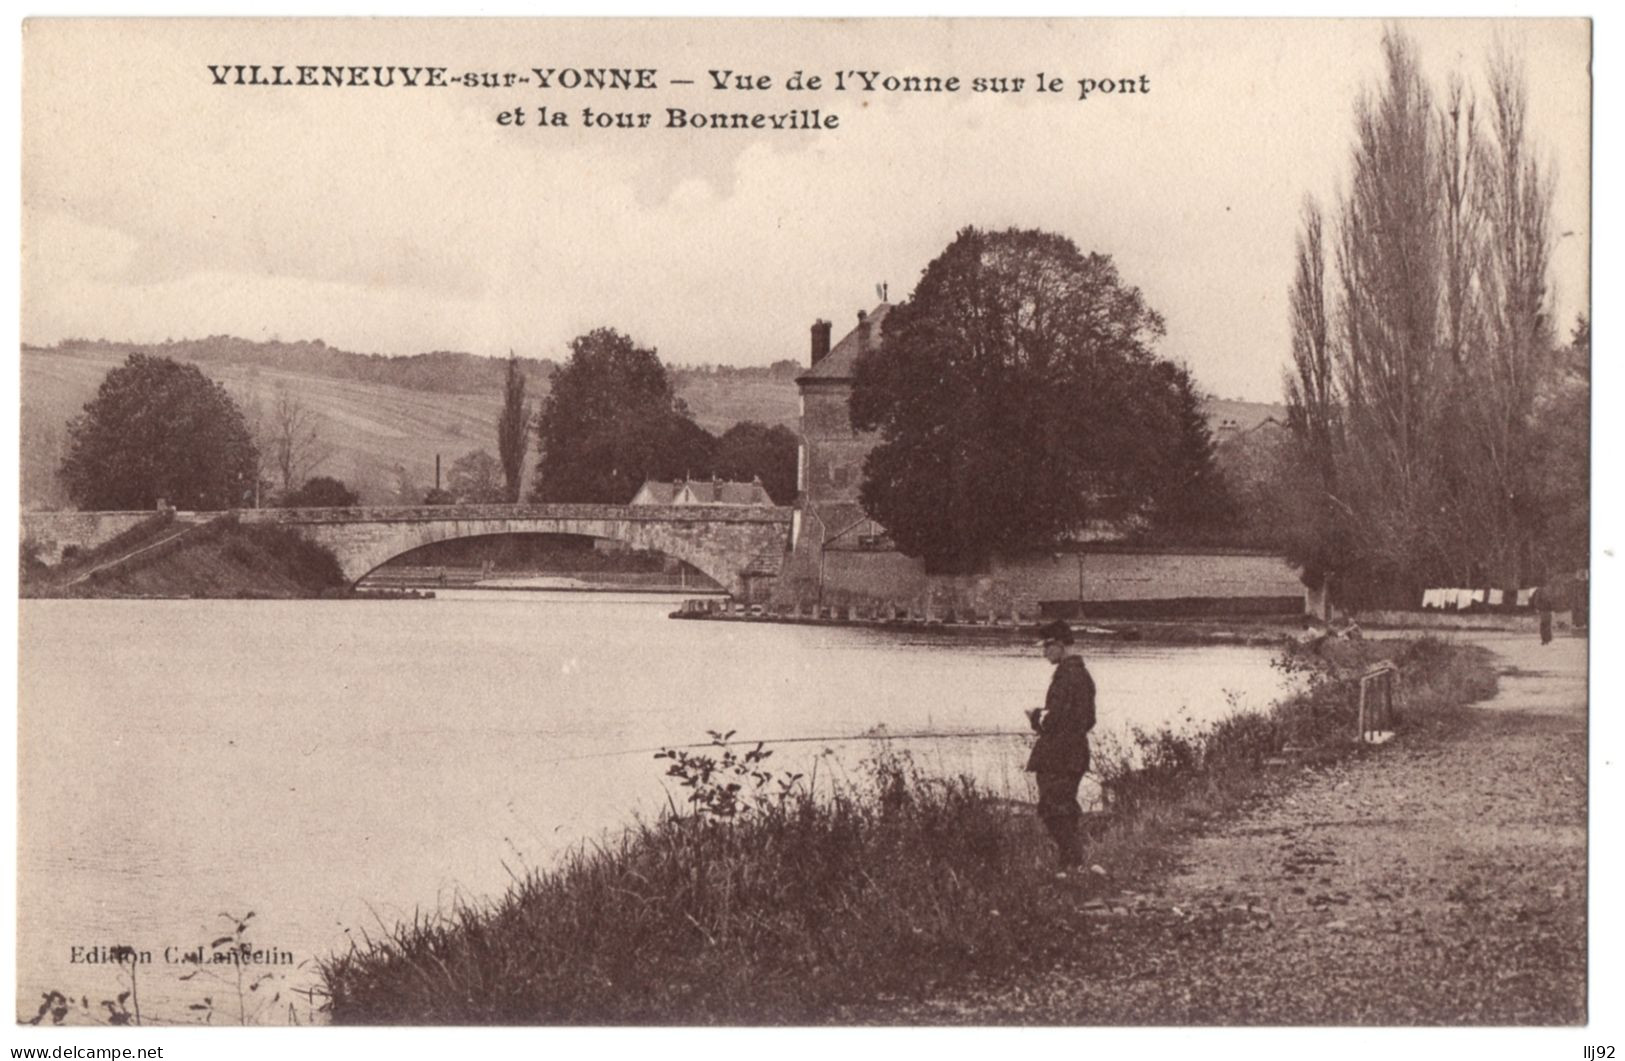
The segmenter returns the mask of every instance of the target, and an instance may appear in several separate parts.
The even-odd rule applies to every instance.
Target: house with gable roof
[[[739,505],[774,505],[773,501],[758,477],[747,483],[712,478],[708,480],[646,481],[631,501],[630,505],[687,505],[710,504]]]

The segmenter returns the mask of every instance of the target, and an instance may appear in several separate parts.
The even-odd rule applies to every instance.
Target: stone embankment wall
[[[1156,549],[1098,546],[1084,550],[995,559],[984,574],[928,575],[922,562],[889,550],[799,550],[781,576],[775,603],[803,610],[820,606],[888,614],[892,611],[929,618],[958,617],[1030,619],[1041,615],[1096,616],[1231,612],[1302,612],[1305,592],[1296,570],[1280,556],[1249,551],[1217,549]]]

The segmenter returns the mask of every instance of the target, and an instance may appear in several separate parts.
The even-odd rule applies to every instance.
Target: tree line
[[[1514,590],[1586,565],[1588,508],[1589,324],[1582,315],[1564,341],[1557,334],[1551,285],[1553,177],[1530,127],[1526,80],[1518,56],[1502,48],[1489,58],[1479,91],[1457,72],[1439,89],[1423,73],[1413,44],[1396,29],[1383,38],[1384,79],[1356,101],[1348,187],[1329,210],[1311,198],[1304,207],[1290,298],[1293,365],[1285,381],[1293,443],[1273,501],[1283,543],[1310,583],[1326,582],[1347,604],[1410,603],[1428,586],[1486,586]]]
[[[711,478],[759,482],[777,504],[794,502],[798,438],[786,427],[743,420],[717,436],[696,425],[655,352],[606,327],[577,338],[537,416],[526,395],[530,375],[523,360],[511,355],[502,369],[503,404],[494,431],[497,455],[478,447],[452,462],[445,483],[408,500],[426,504],[515,503],[525,497],[523,472],[530,443],[538,442],[538,459],[528,498],[539,501],[627,503],[646,479]],[[318,471],[333,451],[314,412],[286,387],[279,387],[268,404],[255,395],[244,408],[195,364],[136,352],[105,376],[95,397],[68,423],[68,449],[58,473],[72,501],[83,510],[147,509],[160,502],[196,511],[275,505],[290,507],[349,507],[360,500],[353,487]]]
[[[915,292],[887,317],[880,347],[858,363],[852,403],[853,423],[881,435],[865,469],[862,503],[905,551],[939,568],[980,563],[992,552],[1047,547],[1105,521],[1181,535],[1224,524],[1230,511],[1195,385],[1188,371],[1152,352],[1163,322],[1137,289],[1123,283],[1109,255],[1082,253],[1068,238],[1037,231],[986,232],[968,227],[926,270]],[[503,372],[503,404],[495,429],[497,455],[478,448],[452,463],[448,479],[420,499],[427,504],[515,502],[521,498],[528,446],[537,445],[529,500],[626,504],[647,480],[758,480],[775,503],[790,504],[797,495],[798,437],[786,427],[744,421],[715,436],[696,423],[655,350],[608,326],[574,338],[537,412],[527,398],[528,373],[511,355]],[[71,494],[82,507],[148,507],[156,497],[200,510],[249,504],[260,498],[294,506],[355,504],[355,493],[338,480],[314,474],[326,453],[311,413],[281,390],[273,407],[244,413],[195,366],[135,353],[105,380],[96,400],[70,426],[70,454],[62,472]]]

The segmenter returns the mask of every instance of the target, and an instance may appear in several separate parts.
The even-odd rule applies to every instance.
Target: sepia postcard
[[[524,1028],[492,1042],[524,1049],[536,1027],[1024,1027],[1030,1049],[1190,1049],[1189,1029],[1291,1029],[1245,1040],[1249,1052],[1390,1048],[1375,1029],[1449,1028],[1448,1047],[1502,1056],[1517,1026],[1550,1057],[1611,1058],[1599,913],[1590,679],[1592,26],[1587,19],[32,19],[22,23],[15,1045],[193,1050],[354,1050],[334,1025]],[[386,1048],[443,1050],[474,1042],[373,1034]]]

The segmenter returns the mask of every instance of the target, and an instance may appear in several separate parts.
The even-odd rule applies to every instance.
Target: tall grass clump
[[[759,747],[745,770],[718,734],[720,757],[671,753],[672,768],[692,797],[606,846],[578,849],[554,869],[526,873],[491,907],[460,906],[444,916],[421,918],[327,963],[323,971],[336,1023],[618,1023],[798,1022],[826,1018],[839,1003],[915,990],[1055,947],[1045,901],[1053,901],[1046,846],[1027,823],[1011,823],[1009,802],[994,798],[966,778],[927,779],[905,757],[885,752],[868,762],[862,778],[815,797],[811,786],[765,769]]]
[[[883,750],[854,780],[818,787],[770,768],[764,747],[740,748],[719,732],[706,750],[661,752],[678,792],[664,812],[605,845],[576,849],[554,868],[526,872],[500,900],[415,918],[326,961],[321,969],[333,1021],[340,1023],[510,1024],[813,1023],[839,1019],[842,1007],[919,994],[971,977],[1068,954],[1086,956],[1084,895],[1123,883],[1152,865],[1190,818],[1255,790],[1288,755],[1346,754],[1353,747],[1355,675],[1372,660],[1393,656],[1406,673],[1405,726],[1427,719],[1451,704],[1493,692],[1493,676],[1479,651],[1427,641],[1353,644],[1312,660],[1288,659],[1281,665],[1304,670],[1303,691],[1266,714],[1238,714],[1201,732],[1137,734],[1132,747],[1101,755],[1097,768],[1107,813],[1090,815],[1086,879],[1054,880],[1053,853],[1027,808],[988,792],[966,777],[926,778],[907,757]]]
[[[1274,661],[1276,668],[1297,679],[1300,690],[1264,712],[1237,711],[1203,730],[1133,730],[1126,746],[1105,745],[1094,764],[1106,809],[1118,812],[1109,825],[1120,828],[1131,813],[1149,807],[1163,813],[1190,799],[1242,795],[1263,778],[1265,765],[1331,760],[1354,751],[1360,673],[1378,661],[1391,660],[1399,666],[1403,681],[1398,723],[1400,731],[1418,731],[1450,721],[1461,707],[1494,694],[1497,682],[1488,650],[1425,638],[1414,641],[1332,641],[1313,651],[1290,648]]]

